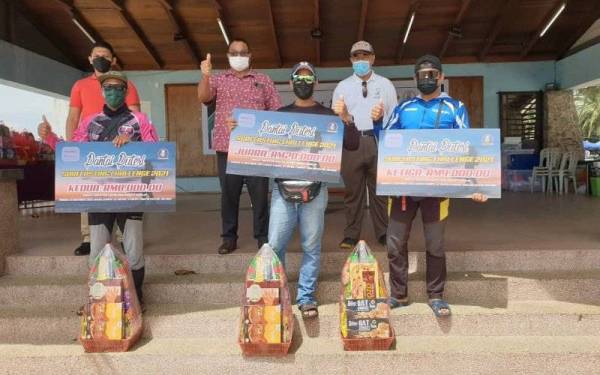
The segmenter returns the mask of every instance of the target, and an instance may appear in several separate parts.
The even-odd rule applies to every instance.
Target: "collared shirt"
[[[397,94],[395,88],[390,80],[373,72],[367,81],[367,97],[363,97],[363,80],[354,74],[340,82],[334,91],[332,101],[332,106],[342,94],[350,115],[354,116],[354,121],[358,130],[373,130],[373,122],[371,118],[371,109],[383,99],[384,109],[384,120],[386,123],[389,117],[397,103]]]
[[[105,101],[103,97],[101,85],[95,74],[91,74],[90,76],[79,80],[73,85],[70,98],[70,106],[73,107],[79,108],[81,111],[79,122],[93,114],[102,112]],[[129,106],[135,105],[139,106],[140,102],[137,90],[134,84],[130,81],[128,81],[128,89],[125,103]]]
[[[222,73],[210,76],[210,85],[213,97],[216,97],[215,123],[212,135],[213,146],[216,151],[223,152],[228,152],[230,132],[226,124],[226,120],[231,114],[234,108],[240,108],[260,110],[276,110],[281,106],[279,94],[277,91],[273,82],[267,75],[251,70],[244,76],[240,78],[236,76],[234,71],[230,69]]]
[[[384,123],[383,129],[456,129],[469,128],[469,123],[468,114],[466,108],[462,102],[452,98],[443,92],[441,95],[428,101],[423,100],[420,96],[406,100],[396,107],[389,121]]]

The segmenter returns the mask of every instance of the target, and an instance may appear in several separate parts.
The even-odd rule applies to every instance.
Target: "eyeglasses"
[[[231,57],[247,57],[251,54],[247,51],[235,51],[233,52],[228,52],[227,55]]]
[[[101,87],[106,90],[124,91],[126,90],[126,86],[117,84],[117,85],[106,84]]]
[[[424,69],[416,72],[417,79],[438,79],[441,74],[440,70],[434,69]]]
[[[362,83],[362,95],[365,99],[366,98],[368,94],[367,83],[368,82],[364,81]]]
[[[315,77],[311,75],[293,75],[292,77],[292,81],[295,83],[301,83],[303,82],[307,84],[313,84],[315,81]]]

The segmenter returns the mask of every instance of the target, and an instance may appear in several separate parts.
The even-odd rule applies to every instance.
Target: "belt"
[[[363,136],[374,136],[374,134],[373,130],[362,130],[364,131],[359,131],[360,135]]]

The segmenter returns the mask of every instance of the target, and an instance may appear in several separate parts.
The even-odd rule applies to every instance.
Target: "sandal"
[[[434,313],[436,317],[440,318],[441,317],[446,317],[451,315],[451,312],[450,307],[448,303],[442,299],[430,299],[428,304]]]
[[[391,309],[393,309],[401,307],[405,307],[409,305],[408,299],[407,297],[398,299],[399,298],[390,297],[388,301],[388,303]]]
[[[298,307],[302,314],[302,317],[306,319],[310,319],[318,317],[318,309],[316,303],[308,303],[300,305]]]

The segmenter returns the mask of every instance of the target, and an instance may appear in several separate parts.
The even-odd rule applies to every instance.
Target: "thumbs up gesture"
[[[381,100],[372,108],[371,113],[371,117],[373,121],[377,121],[379,120],[383,117],[384,111],[384,105],[383,100]]]
[[[352,121],[352,118],[348,111],[347,107],[344,100],[343,95],[339,95],[341,96],[335,101],[332,109],[333,109],[334,113],[338,115],[342,120],[343,122],[348,123]]]
[[[45,140],[52,131],[51,125],[49,123],[44,114],[42,117],[42,121],[38,126],[38,134],[42,140]]]
[[[200,67],[201,67],[201,71],[204,76],[210,76],[212,71],[211,56],[210,52],[206,54],[206,59],[202,61]]]

